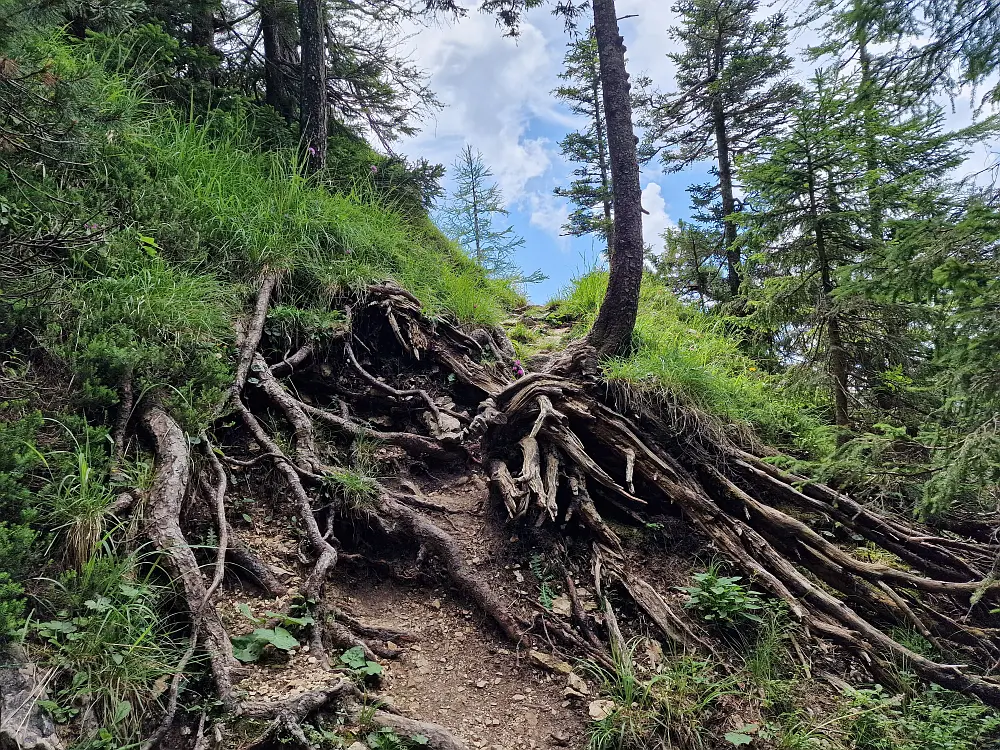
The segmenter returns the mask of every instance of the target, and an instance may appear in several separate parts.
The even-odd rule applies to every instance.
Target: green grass
[[[357,179],[346,192],[331,192],[304,176],[296,153],[289,149],[263,151],[243,134],[254,131],[244,114],[213,113],[207,122],[193,123],[170,111],[162,111],[127,139],[123,169],[135,169],[137,159],[148,176],[130,199],[133,206],[147,206],[136,218],[147,235],[152,236],[170,259],[209,269],[228,281],[251,284],[267,268],[287,273],[286,287],[299,305],[324,307],[373,283],[393,279],[415,294],[431,314],[449,313],[465,321],[494,324],[502,318],[505,307],[521,299],[508,285],[490,280],[424,216],[407,215],[380,197],[371,185]]]
[[[107,544],[81,566],[80,570],[64,574],[51,583],[46,609],[37,612],[28,627],[35,633],[34,657],[56,672],[45,707],[59,721],[72,724],[84,733],[80,740],[113,742],[104,746],[125,747],[141,738],[143,720],[161,713],[166,699],[166,681],[181,655],[158,605],[165,592],[151,581],[149,561],[136,556],[116,557]]]
[[[701,748],[709,737],[705,726],[711,721],[721,699],[738,691],[736,679],[719,673],[712,663],[686,655],[670,657],[657,667],[654,673],[642,672],[634,657],[641,639],[635,639],[622,651],[615,649],[613,654],[614,668],[610,670],[593,664],[586,665],[586,669],[599,684],[601,695],[615,704],[605,718],[592,722],[588,730],[590,750],[644,750],[651,747]]]
[[[832,432],[814,414],[822,405],[791,396],[781,378],[761,371],[759,365],[741,351],[739,341],[723,328],[723,323],[680,303],[656,278],[647,275],[643,281],[631,355],[604,361],[604,375],[608,381],[624,386],[629,398],[682,406],[709,416],[731,432],[751,434],[777,444],[791,446],[811,455],[827,455],[833,448]],[[607,288],[607,273],[592,272],[573,280],[569,289],[555,302],[557,315],[576,321],[575,333],[582,336],[593,323]]]

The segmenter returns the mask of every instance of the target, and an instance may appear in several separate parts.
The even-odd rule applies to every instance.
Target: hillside
[[[26,748],[440,748],[834,748],[838,750],[966,750],[1000,742],[1000,591],[990,517],[950,524],[871,502],[831,417],[830,398],[755,355],[746,317],[705,312],[677,298],[660,275],[645,274],[628,351],[599,358],[587,338],[607,294],[609,274],[595,269],[546,306],[529,306],[515,281],[494,279],[430,221],[421,168],[375,151],[358,134],[332,127],[324,169],[311,171],[295,131],[272,108],[198,75],[195,54],[156,24],[77,38],[43,15],[3,38],[0,58],[0,638],[7,655],[0,676],[0,747]]]

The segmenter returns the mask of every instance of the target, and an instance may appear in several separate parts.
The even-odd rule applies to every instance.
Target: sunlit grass
[[[762,372],[757,363],[741,351],[739,340],[723,329],[723,322],[683,305],[653,277],[648,275],[644,278],[630,355],[606,360],[603,364],[606,380],[626,387],[630,398],[659,400],[698,410],[737,430],[749,430],[763,438],[781,444],[790,444],[810,454],[825,455],[831,447],[830,434],[810,412],[817,406],[786,394],[786,385],[780,377]],[[607,288],[607,273],[592,272],[576,279],[556,304],[556,314],[576,322],[575,332],[581,336],[591,327]]]

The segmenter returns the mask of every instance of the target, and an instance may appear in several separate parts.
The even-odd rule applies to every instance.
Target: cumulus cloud
[[[563,225],[568,221],[569,207],[566,200],[557,197],[551,193],[531,192],[522,203],[530,216],[530,224],[542,230],[551,236],[559,249],[564,252],[568,252],[570,248],[569,238],[563,235]]]
[[[504,37],[491,18],[483,14],[473,13],[453,24],[414,29],[414,62],[430,73],[432,87],[445,107],[420,133],[404,145],[404,150],[450,165],[466,142],[481,150],[510,204],[524,199],[529,181],[547,174],[556,156],[557,146],[550,138],[529,134],[529,129],[540,121],[566,126],[568,119],[549,93],[557,85],[561,59],[561,40],[532,21],[523,25],[517,40]],[[546,15],[532,17],[544,21]]]
[[[655,253],[663,252],[663,243],[662,234],[669,227],[675,225],[667,213],[667,205],[662,193],[661,186],[655,182],[649,182],[642,192],[642,207],[649,213],[643,215],[643,237],[645,244],[651,247]]]

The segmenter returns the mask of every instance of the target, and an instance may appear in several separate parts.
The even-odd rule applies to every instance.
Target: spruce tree
[[[901,270],[890,259],[896,257],[901,230],[906,229],[912,239],[923,235],[913,228],[947,214],[947,175],[965,159],[965,144],[995,127],[991,121],[954,134],[943,129],[941,110],[887,114],[876,108],[859,109],[855,104],[861,73],[845,76],[819,72],[799,105],[792,110],[787,133],[761,138],[762,154],[741,163],[740,176],[746,185],[749,210],[739,218],[747,228],[744,244],[769,267],[766,280],[751,298],[758,316],[777,332],[780,358],[805,363],[824,362],[842,441],[856,424],[852,413],[885,386],[888,376],[929,342],[913,337],[922,329],[912,310],[895,304],[889,295],[875,295],[872,289],[900,278]],[[872,142],[878,144],[878,182],[873,182],[869,166]],[[872,204],[876,204],[885,238],[872,236]]]
[[[788,106],[795,98],[797,87],[787,76],[792,61],[785,52],[786,42],[785,18],[779,13],[764,20],[754,20],[759,4],[757,0],[681,0],[673,8],[681,20],[669,33],[682,50],[669,55],[677,67],[675,92],[652,95],[644,112],[648,139],[669,171],[676,171],[702,161],[715,160],[715,184],[707,197],[718,202],[716,229],[722,233],[729,297],[736,298],[740,292],[742,275],[736,223],[731,219],[738,210],[737,193],[733,170],[735,160],[752,148],[759,137],[774,130],[784,120]]]
[[[587,35],[570,42],[564,61],[564,70],[559,76],[565,83],[554,91],[556,97],[566,102],[573,113],[586,119],[585,128],[567,134],[560,143],[562,156],[579,165],[573,172],[574,179],[567,188],[557,187],[554,191],[555,195],[569,199],[574,208],[563,228],[566,234],[573,236],[596,234],[604,240],[609,259],[614,248],[613,194],[600,75],[599,57],[595,37],[592,28]]]

